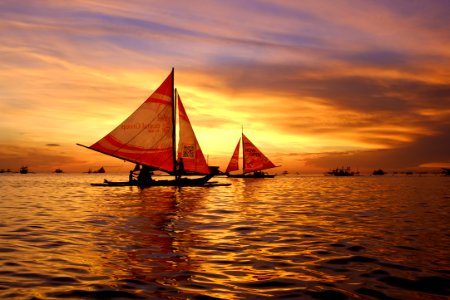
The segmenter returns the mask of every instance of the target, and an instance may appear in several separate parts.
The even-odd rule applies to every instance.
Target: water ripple
[[[341,178],[327,177],[279,177],[272,180],[217,179],[234,185],[209,189],[158,187],[142,190],[132,187],[98,188],[89,186],[89,182],[103,182],[103,175],[33,174],[24,175],[1,175],[0,187],[3,191],[0,207],[0,299],[263,299],[267,298],[298,299],[447,299],[450,295],[450,262],[448,253],[450,208],[450,178],[433,176],[413,177],[398,176]],[[121,175],[108,175],[117,180],[123,179]]]

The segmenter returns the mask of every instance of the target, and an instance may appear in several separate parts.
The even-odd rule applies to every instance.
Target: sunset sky
[[[160,85],[174,67],[176,84],[203,151],[212,165],[220,165],[223,171],[240,136],[242,124],[246,134],[279,168],[272,171],[322,172],[328,169],[347,165],[365,172],[380,168],[387,170],[450,166],[450,1],[437,0],[317,1],[270,0],[194,1],[43,0],[19,1],[5,0],[0,3],[0,168],[16,170],[27,164],[32,171],[43,172],[61,168],[65,171],[79,172],[104,166],[110,172],[127,171],[131,164],[76,146],[77,143],[92,145],[125,119]]]

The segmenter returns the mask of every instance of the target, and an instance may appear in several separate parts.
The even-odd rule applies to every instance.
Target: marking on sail
[[[185,145],[183,146],[182,157],[185,158],[195,158],[195,146],[193,145]]]

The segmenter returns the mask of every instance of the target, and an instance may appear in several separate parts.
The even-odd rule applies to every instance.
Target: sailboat
[[[179,95],[174,86],[174,68],[171,73],[146,101],[126,119],[109,133],[91,146],[78,145],[111,156],[134,163],[140,171],[140,177],[136,180],[131,177],[132,170],[128,182],[116,182],[106,181],[102,184],[92,184],[96,185],[114,186],[127,185],[136,185],[142,188],[152,186],[208,186],[220,184],[208,182],[218,171],[218,167],[209,167],[205,159]],[[155,180],[150,177],[156,170],[168,173],[176,178],[165,180]],[[179,138],[177,151],[176,146],[177,120],[176,115],[178,105]],[[197,178],[186,177],[181,175],[197,175]]]
[[[243,170],[242,174],[230,174],[230,172],[239,170],[239,153],[241,138],[238,141],[237,145],[235,149],[225,172],[228,177],[239,178],[272,178],[276,176],[273,174],[268,174],[262,171],[263,170],[271,168],[278,167],[271,162],[242,132],[243,163]]]

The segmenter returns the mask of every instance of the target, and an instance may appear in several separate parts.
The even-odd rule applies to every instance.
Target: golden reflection
[[[120,274],[115,274],[119,277],[132,275],[132,278],[143,278],[150,279],[158,273],[172,268],[173,264],[166,260],[167,256],[181,264],[182,262],[178,256],[172,255],[174,251],[173,244],[173,239],[171,235],[167,230],[167,226],[176,210],[176,190],[162,189],[153,189],[140,190],[139,197],[133,205],[134,206],[126,207],[126,213],[118,220],[114,229],[114,240],[117,244],[113,246],[117,251],[116,253],[112,252],[107,254],[105,258],[105,265],[111,264],[114,269],[113,261],[120,260],[119,265],[126,266],[130,269],[121,270]],[[148,260],[153,260],[154,263],[148,264]],[[126,261],[120,261],[126,259]]]
[[[233,182],[230,187],[194,188],[153,187],[141,191],[135,187],[99,188],[87,187],[93,177],[86,175],[63,177],[32,175],[17,181],[19,174],[3,176],[0,184],[8,201],[0,202],[0,211],[3,217],[0,222],[1,282],[12,291],[0,290],[0,298],[11,299],[12,293],[43,298],[90,298],[98,298],[104,291],[118,297],[122,295],[167,298],[188,298],[202,295],[226,299],[295,296],[302,297],[306,292],[335,288],[353,296],[359,285],[368,285],[391,296],[401,293],[410,296],[415,291],[383,284],[379,279],[395,276],[414,279],[424,276],[436,276],[435,269],[445,270],[448,261],[444,247],[447,229],[449,189],[444,176],[362,176],[353,178],[290,176],[259,180],[217,178],[218,181]]]
[[[228,287],[222,291],[218,288],[208,292],[208,295],[230,299],[238,299],[247,293],[256,296],[271,296],[273,291],[280,292],[280,287],[266,288],[262,291],[258,286],[258,282],[268,282],[272,280],[314,282],[319,277],[332,282],[346,278],[342,275],[332,275],[319,271],[310,269],[311,265],[307,258],[312,256],[313,250],[300,247],[288,240],[280,239],[280,221],[284,218],[276,210],[272,203],[267,203],[267,194],[261,192],[261,187],[265,186],[264,179],[260,180],[236,179],[228,190],[221,191],[220,195],[209,195],[205,208],[209,215],[199,214],[196,227],[197,237],[201,242],[201,246],[189,247],[189,259],[196,262],[197,274],[192,277],[192,281],[217,287]],[[303,218],[288,221],[302,223]],[[195,292],[200,291],[187,287],[186,291]],[[215,202],[216,198],[222,199],[220,203]],[[298,262],[303,260],[304,264],[300,266]],[[235,293],[229,292],[232,287]]]
[[[115,204],[120,206],[114,213],[116,219],[103,235],[109,235],[111,239],[107,245],[103,243],[99,245],[102,257],[99,263],[104,272],[110,272],[116,281],[138,280],[142,282],[155,284],[155,288],[162,287],[162,293],[172,293],[171,287],[176,287],[183,290],[182,284],[192,281],[191,277],[198,267],[198,262],[191,259],[191,251],[200,237],[185,224],[185,219],[195,215],[196,211],[201,208],[210,192],[208,188],[184,188],[178,189],[174,187],[153,187],[139,191],[137,198],[124,199]],[[188,287],[185,292],[190,292]]]

